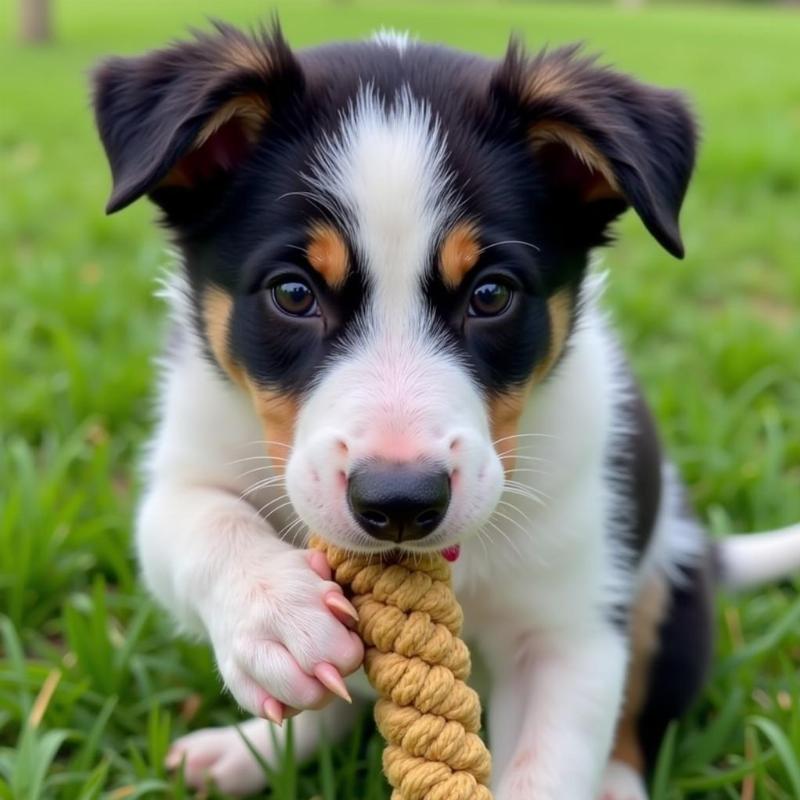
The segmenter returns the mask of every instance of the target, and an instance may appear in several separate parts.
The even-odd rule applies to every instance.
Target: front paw
[[[226,686],[241,707],[254,714],[280,722],[287,712],[311,708],[319,708],[330,699],[330,691],[349,699],[342,678],[356,670],[364,659],[361,639],[344,624],[356,614],[342,594],[339,586],[331,581],[329,572],[317,553],[289,550],[263,561],[255,560],[239,565],[237,571],[220,577],[207,607],[206,618],[219,669]]]

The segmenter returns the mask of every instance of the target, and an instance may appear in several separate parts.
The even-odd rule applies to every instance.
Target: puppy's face
[[[681,99],[597,67],[568,50],[529,59],[514,45],[500,63],[439,48],[389,41],[333,46],[293,55],[278,32],[253,38],[223,27],[215,34],[137,59],[108,61],[96,74],[97,120],[115,178],[110,210],[117,210],[146,192],[161,207],[184,257],[200,333],[217,368],[251,397],[274,456],[285,458],[288,494],[305,523],[343,545],[363,549],[442,549],[482,527],[500,498],[523,406],[557,367],[576,319],[576,303],[590,248],[606,242],[608,225],[630,204],[665,248],[680,256],[677,216],[693,163],[694,130]]]

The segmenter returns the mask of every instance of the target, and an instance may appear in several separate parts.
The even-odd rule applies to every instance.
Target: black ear
[[[694,164],[697,140],[696,124],[684,98],[679,93],[648,86],[608,68],[597,66],[594,59],[581,57],[576,46],[545,52],[530,58],[514,40],[493,77],[492,90],[495,100],[507,107],[511,104],[521,117],[544,175],[562,196],[569,196],[599,233],[628,206],[633,207],[651,234],[668,251],[680,259],[684,252],[679,229],[679,214]]]
[[[93,73],[95,115],[99,133],[107,154],[113,178],[113,190],[107,205],[108,214],[125,207],[147,192],[163,207],[198,190],[208,191],[240,164],[257,142],[277,103],[288,94],[302,90],[303,75],[276,22],[271,30],[249,35],[217,22],[213,34],[196,33],[194,41],[179,43],[140,57],[107,59]]]

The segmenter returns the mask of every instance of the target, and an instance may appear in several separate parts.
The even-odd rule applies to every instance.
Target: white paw
[[[628,765],[618,761],[611,761],[606,769],[602,783],[602,788],[598,796],[598,800],[648,800],[648,794],[642,777]]]
[[[166,767],[177,770],[183,763],[186,782],[192,789],[202,790],[211,782],[224,793],[237,796],[257,793],[266,786],[267,780],[262,767],[253,756],[237,730],[233,727],[201,729],[173,742],[166,760]],[[261,752],[260,744],[253,741],[253,745]],[[261,721],[261,725],[266,729],[268,723]]]
[[[337,584],[329,580],[329,569],[319,565],[319,555],[297,550],[289,550],[260,560],[249,560],[216,581],[214,594],[204,603],[204,616],[221,674],[226,686],[241,707],[258,716],[281,717],[286,707],[297,710],[321,707],[329,698],[328,689],[344,696],[347,692],[341,678],[356,670],[363,660],[363,646],[358,636],[345,625],[348,604]]]

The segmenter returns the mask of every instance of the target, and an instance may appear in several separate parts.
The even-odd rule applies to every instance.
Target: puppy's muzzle
[[[432,533],[443,520],[450,502],[451,489],[449,472],[442,466],[429,463],[394,463],[378,460],[369,460],[355,466],[349,477],[347,491],[349,507],[356,521],[371,536],[382,541],[403,542],[422,539]]]

